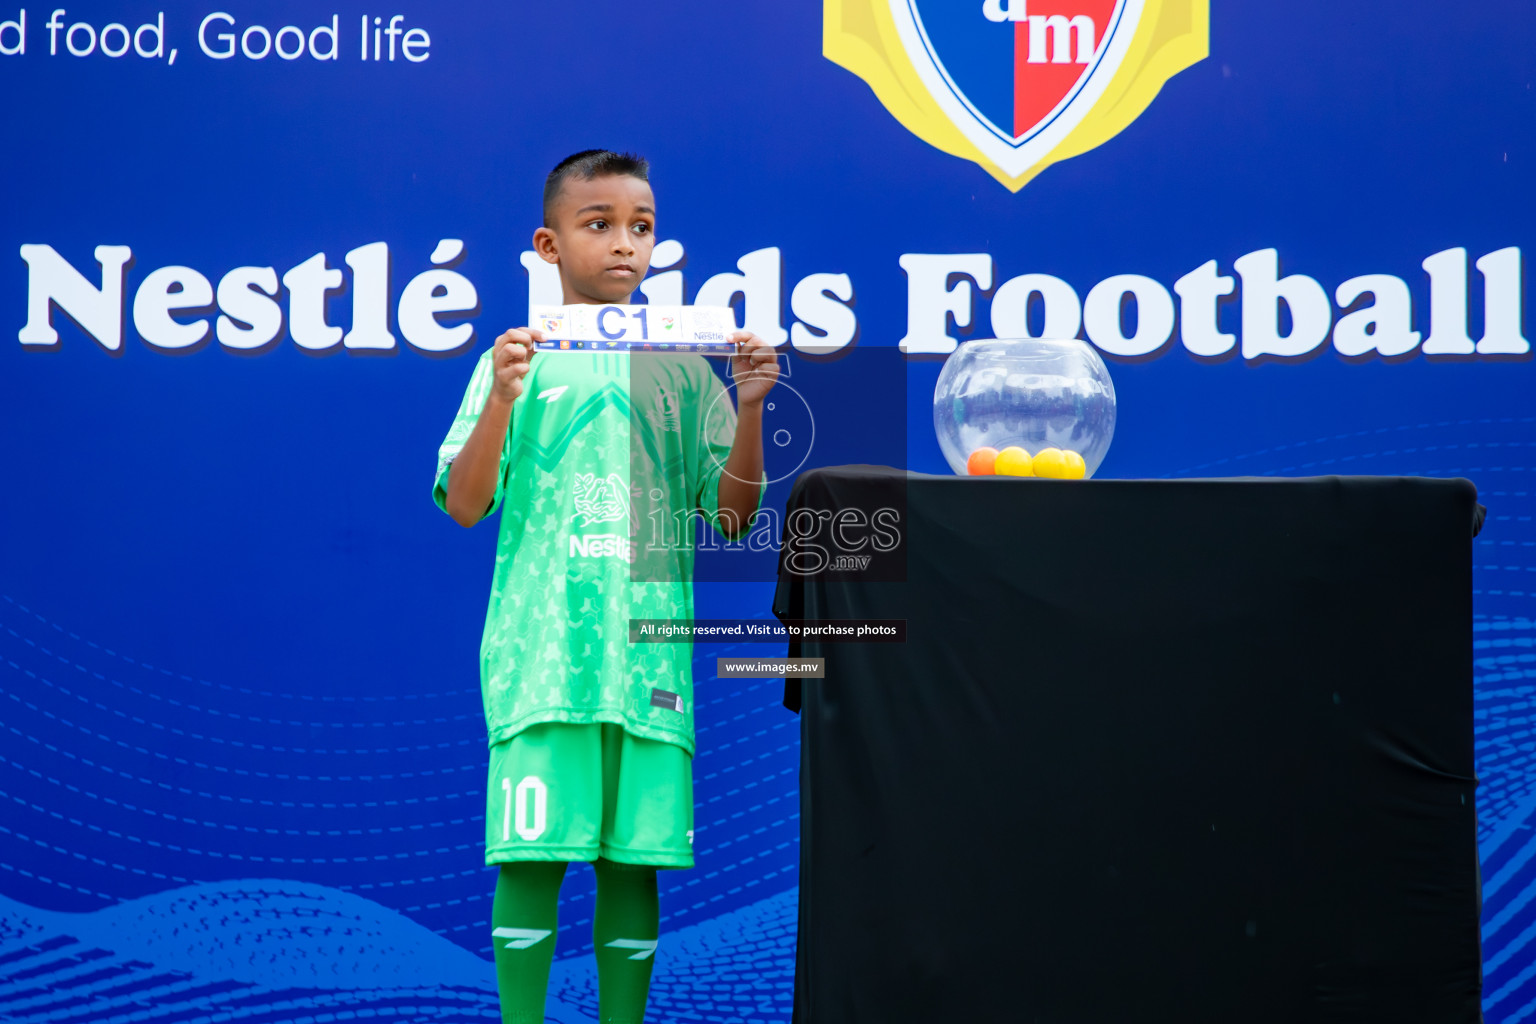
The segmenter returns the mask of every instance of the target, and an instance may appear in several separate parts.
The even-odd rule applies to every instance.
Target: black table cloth
[[[826,658],[826,678],[788,684],[785,704],[802,712],[802,854],[795,1020],[801,1024],[1018,1021],[1034,1024],[1405,1022],[1452,1024],[1479,1020],[1480,969],[1472,727],[1471,540],[1483,512],[1468,481],[1384,478],[1076,482],[931,476],[857,465],[805,473],[792,491],[775,610],[780,619],[906,619],[905,644],[792,643],[790,656]],[[830,526],[872,520],[882,508],[896,543]],[[855,549],[865,567],[829,572],[823,553]]]

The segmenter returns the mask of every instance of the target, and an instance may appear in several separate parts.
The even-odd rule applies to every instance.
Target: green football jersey
[[[497,743],[538,722],[614,723],[638,736],[669,742],[695,752],[691,643],[629,643],[630,618],[693,618],[693,535],[701,515],[717,528],[718,482],[735,435],[736,413],[726,389],[702,356],[548,351],[536,355],[513,410],[494,496],[484,515],[502,511],[494,571],[481,648],[482,691],[490,742]],[[440,454],[433,498],[445,510],[448,476],[495,382],[491,350],[481,356]]]

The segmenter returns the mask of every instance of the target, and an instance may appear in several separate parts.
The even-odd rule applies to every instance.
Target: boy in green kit
[[[732,370],[738,409],[703,357],[695,355],[577,351],[533,353],[542,333],[525,327],[503,333],[480,359],[440,455],[434,500],[464,527],[502,510],[492,589],[481,648],[482,690],[490,742],[486,863],[500,865],[490,921],[504,1024],[543,1024],[559,892],[568,861],[592,861],[598,874],[594,935],[603,1024],[642,1024],[659,929],[656,869],[693,866],[691,761],[694,749],[691,643],[628,643],[629,618],[692,619],[693,517],[702,516],[729,539],[744,534],[765,488],[761,434],[763,404],[780,371],[774,348],[748,331],[736,331]],[[657,215],[644,159],[595,149],[572,155],[549,173],[544,192],[544,225],[533,236],[537,254],[559,269],[565,303],[626,304],[648,269]]]

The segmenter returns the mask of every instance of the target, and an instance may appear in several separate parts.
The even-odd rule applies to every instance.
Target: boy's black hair
[[[630,176],[648,182],[648,161],[643,157],[635,154],[593,149],[576,153],[560,161],[547,177],[543,197],[543,222],[546,227],[551,226],[553,208],[567,179],[574,177],[589,181],[601,176],[615,175]]]

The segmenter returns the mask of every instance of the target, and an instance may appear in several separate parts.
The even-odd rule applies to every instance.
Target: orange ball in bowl
[[[969,455],[967,463],[967,475],[972,476],[995,475],[995,463],[999,451],[990,447],[984,446],[976,449]]]

